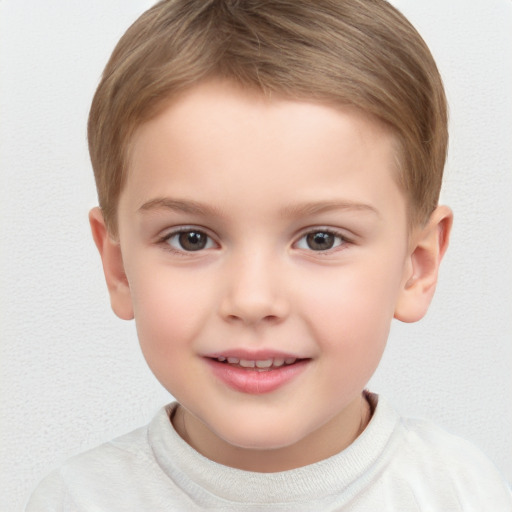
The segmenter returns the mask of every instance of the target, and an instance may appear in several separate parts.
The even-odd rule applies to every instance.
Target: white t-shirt
[[[370,394],[375,410],[368,427],[350,446],[335,456],[305,467],[279,473],[260,473],[243,471],[218,464],[204,457],[187,444],[175,431],[169,419],[176,404],[171,404],[160,411],[149,425],[71,459],[61,468],[44,479],[31,497],[25,512],[107,512],[126,511],[147,512],[216,510],[243,512],[247,511],[298,512],[304,511],[383,512],[458,512],[512,512],[512,494],[494,466],[472,445],[424,421],[403,419],[381,398]]]

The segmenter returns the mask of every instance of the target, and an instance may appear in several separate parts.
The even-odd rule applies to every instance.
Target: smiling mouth
[[[254,353],[243,353],[245,351],[238,351],[242,353],[211,354],[206,357],[214,376],[221,382],[237,392],[259,395],[276,391],[296,379],[305,371],[312,359],[308,358],[301,358],[288,354]]]
[[[242,359],[235,357],[230,357],[218,356],[220,357],[210,358],[214,361],[228,365],[236,368],[240,368],[248,370],[252,370],[261,372],[265,371],[269,371],[293,365],[306,359],[302,359],[293,357],[283,358],[278,357],[261,360],[256,360]]]

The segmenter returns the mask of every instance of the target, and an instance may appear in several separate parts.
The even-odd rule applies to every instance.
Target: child
[[[92,104],[89,123],[89,145],[101,205],[89,214],[93,236],[100,253],[114,312],[123,319],[135,319],[142,350],[152,372],[178,401],[161,410],[148,426],[73,459],[43,481],[28,503],[27,511],[279,510],[283,511],[512,510],[511,493],[490,463],[472,447],[425,422],[401,419],[381,397],[364,390],[383,353],[392,318],[411,323],[423,317],[434,293],[440,261],[447,247],[453,213],[438,203],[447,143],[446,103],[441,80],[429,51],[415,30],[395,9],[382,0],[273,0],[174,0],[159,3],[140,17],[121,39],[106,68]]]

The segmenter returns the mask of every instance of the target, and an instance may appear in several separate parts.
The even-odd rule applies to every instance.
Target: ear
[[[111,235],[107,229],[101,209],[96,207],[89,212],[89,220],[94,241],[101,257],[105,277],[110,297],[111,306],[115,314],[121,319],[130,320],[134,318],[130,289],[128,281],[125,273],[119,241],[115,240]]]
[[[432,214],[427,224],[412,234],[409,254],[404,271],[404,277],[398,300],[395,309],[394,317],[403,322],[414,322],[420,320],[426,314],[434,293],[437,282],[439,267],[443,256],[447,249],[453,220],[453,213],[447,206],[438,206]]]

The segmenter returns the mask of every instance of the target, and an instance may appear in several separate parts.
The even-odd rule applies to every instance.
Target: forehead
[[[189,89],[168,103],[157,116],[140,126],[133,137],[130,153],[127,189],[120,197],[127,196],[140,205],[155,198],[159,194],[193,194],[203,200],[215,201],[215,193],[264,202],[272,190],[293,191],[297,201],[307,201],[316,195],[336,196],[340,190],[334,191],[332,186],[338,182],[350,200],[363,200],[361,185],[368,181],[396,188],[394,137],[382,123],[350,107],[337,107],[331,104],[264,95],[256,91],[243,89],[230,83],[213,81]],[[371,191],[367,191],[367,200],[372,198]]]
[[[180,125],[184,129],[192,125],[198,135],[202,134],[202,130],[226,128],[231,121],[237,121],[237,132],[243,132],[257,139],[258,133],[250,130],[258,127],[260,120],[266,125],[264,132],[270,135],[274,134],[270,129],[279,123],[288,130],[280,133],[281,138],[290,132],[293,124],[297,135],[299,128],[311,127],[315,124],[334,125],[339,129],[344,125],[350,124],[350,131],[356,130],[367,138],[385,136],[393,139],[393,131],[388,125],[376,117],[363,111],[352,105],[336,103],[327,99],[322,101],[311,98],[294,96],[271,91],[266,93],[258,89],[237,84],[230,80],[213,78],[199,83],[157,103],[151,110],[158,113],[148,121],[142,123],[136,129],[131,141],[132,148],[140,142],[140,134],[148,129],[148,125],[165,122],[163,118]],[[351,116],[350,123],[343,122]],[[305,133],[311,139],[311,132]]]

